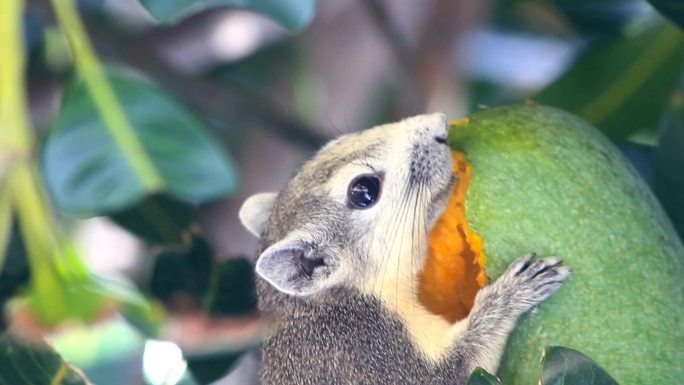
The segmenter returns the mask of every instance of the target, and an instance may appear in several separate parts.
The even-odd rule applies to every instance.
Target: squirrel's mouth
[[[430,227],[434,226],[439,216],[443,214],[450,199],[452,197],[457,179],[456,175],[452,172],[450,172],[448,178],[445,178],[444,187],[442,188],[432,197],[428,211],[428,226]]]
[[[465,318],[472,308],[477,291],[486,285],[488,279],[483,268],[485,262],[482,239],[475,232],[471,230],[465,216],[465,199],[470,179],[472,168],[462,153],[453,152],[453,181],[445,188],[441,198],[446,206],[430,230],[428,256],[420,276],[418,296],[421,303],[431,312],[443,316],[452,322]]]

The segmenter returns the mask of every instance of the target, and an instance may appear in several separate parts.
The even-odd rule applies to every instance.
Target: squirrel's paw
[[[490,293],[503,299],[512,309],[524,312],[546,299],[560,288],[564,280],[568,278],[572,271],[569,267],[563,266],[560,259],[553,257],[541,259],[535,259],[535,254],[528,254],[512,263],[504,274],[490,286]]]

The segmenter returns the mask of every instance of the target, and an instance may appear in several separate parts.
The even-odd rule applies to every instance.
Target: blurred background
[[[0,344],[0,382],[14,384],[85,383],[78,368],[93,384],[255,384],[259,342],[270,322],[256,312],[251,263],[258,241],[238,224],[237,212],[243,200],[255,192],[280,190],[299,164],[331,137],[416,114],[441,111],[456,119],[482,108],[511,103],[536,102],[560,107],[586,118],[613,140],[651,186],[681,235],[684,230],[684,99],[682,77],[684,66],[684,8],[679,0],[259,0],[1,0],[0,9],[0,294],[5,316]]]

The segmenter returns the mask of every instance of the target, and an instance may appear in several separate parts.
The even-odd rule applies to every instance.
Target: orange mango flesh
[[[420,275],[418,297],[420,302],[431,312],[442,316],[451,322],[455,322],[466,317],[473,305],[476,292],[486,285],[488,279],[484,270],[485,258],[483,252],[483,243],[480,237],[470,229],[465,217],[465,196],[471,176],[472,166],[465,160],[465,156],[459,152],[453,152],[453,169],[458,179],[451,197],[444,212],[432,228],[429,237],[429,248],[426,263]]]

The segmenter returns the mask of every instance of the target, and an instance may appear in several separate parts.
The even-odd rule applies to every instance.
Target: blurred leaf
[[[154,85],[121,72],[111,72],[110,80],[117,96],[135,130],[137,137],[157,171],[163,179],[163,191],[147,191],[145,185],[131,169],[124,154],[109,134],[83,82],[76,77],[66,91],[62,108],[43,146],[42,164],[46,183],[57,205],[65,211],[79,215],[90,216],[122,210],[142,200],[146,194],[164,193],[181,200],[194,203],[209,200],[232,193],[237,186],[237,172],[233,163],[225,154],[216,141],[206,133],[204,125],[187,109]]]
[[[526,31],[544,35],[555,34],[565,37],[577,34],[594,36],[599,35],[612,35],[620,33],[631,23],[641,17],[649,14],[649,8],[640,0],[500,0],[495,2],[496,6],[494,17],[496,24],[517,31]]]
[[[521,99],[526,97],[519,90],[512,89],[507,85],[485,79],[473,78],[469,79],[468,90],[468,111],[477,111],[483,108],[514,103],[519,103]]]
[[[137,364],[142,360],[145,344],[145,338],[124,319],[113,317],[113,318],[101,321],[89,327],[68,325],[65,330],[49,334],[48,338],[50,346],[61,355],[62,359],[81,370],[93,384],[102,385],[143,385],[140,379],[143,366]]]
[[[124,319],[132,326],[143,335],[148,338],[157,338],[160,331],[160,327],[166,319],[166,313],[161,305],[153,300],[147,299],[144,304],[137,302],[124,302],[119,310]]]
[[[161,299],[173,310],[185,311],[202,309],[213,316],[239,315],[256,312],[256,300],[253,268],[251,263],[245,259],[232,259],[216,263],[211,249],[204,239],[194,236],[192,245],[189,250],[165,251],[158,255],[151,279],[150,290],[152,294]],[[243,349],[236,350],[222,342],[221,349],[204,352],[184,351],[190,372],[199,384],[208,384],[224,376],[239,357],[244,353]],[[239,322],[234,327],[246,327]],[[244,332],[239,333],[245,338]]]
[[[663,124],[663,129],[658,146],[655,151],[654,162],[654,191],[679,232],[680,238],[684,239],[684,96],[678,95],[674,104],[665,114]]]
[[[145,298],[140,291],[136,287],[120,281],[116,281],[97,276],[93,276],[93,280],[102,293],[108,297],[127,320],[148,336],[156,336],[159,328],[164,318],[163,310],[159,308],[159,305]]]
[[[37,316],[36,320],[41,326],[52,327],[68,319],[76,319],[84,321],[92,321],[103,314],[109,303],[109,299],[92,280],[86,278],[69,280],[61,279],[59,282],[59,286],[64,303],[58,305],[50,302],[48,298],[41,297],[32,286],[29,289],[26,298],[31,313]]]
[[[113,309],[113,306],[116,302],[108,292],[91,276],[84,274],[63,273],[64,270],[51,268],[47,269],[32,264],[31,284],[19,303],[27,306],[26,308],[35,319],[36,324],[42,327],[53,327],[68,319],[76,319],[87,322],[91,321]],[[58,255],[54,251],[53,257],[56,261],[72,258],[71,256]],[[48,280],[51,281],[50,291],[45,294],[45,287],[38,286]],[[62,252],[66,254],[75,252],[72,247]]]
[[[110,315],[119,310],[124,310],[134,313],[140,320],[158,321],[159,317],[155,314],[155,310],[134,287],[118,281],[114,281],[98,276],[86,274],[65,273],[61,271],[54,276],[56,286],[50,296],[41,296],[34,286],[36,280],[40,280],[40,276],[32,278],[32,283],[27,289],[26,294],[17,299],[14,311],[25,316],[26,325],[17,325],[17,327],[25,327],[30,331],[35,332],[50,328],[66,320],[76,319],[81,321],[88,322]],[[64,253],[75,253],[74,248],[68,248]],[[58,258],[73,258],[77,255],[63,256]]]
[[[466,385],[502,385],[498,378],[481,368],[476,368],[472,373],[469,378]]]
[[[637,143],[639,142],[632,141],[632,137],[628,140],[615,140],[613,143],[627,159],[631,165],[635,168],[638,173],[649,186],[653,186],[653,180],[655,144]]]
[[[238,315],[252,312],[256,310],[255,282],[252,263],[245,259],[230,259],[219,262],[215,260],[213,251],[205,239],[194,235],[191,245],[186,249],[172,249],[161,252],[156,258],[149,286],[150,293],[164,302],[173,310],[188,310],[188,308],[201,308],[213,315]]]
[[[265,95],[269,92],[274,92],[273,88],[278,84],[280,79],[288,79],[296,69],[298,59],[301,55],[300,50],[301,43],[296,40],[288,39],[267,45],[248,56],[238,60],[216,66],[207,71],[207,76],[222,80],[226,80],[252,91]]]
[[[151,13],[154,18],[164,23],[174,23],[183,18],[203,10],[220,6],[230,6],[250,9],[270,17],[291,31],[298,31],[304,29],[311,21],[314,15],[316,6],[316,0],[140,0],[141,4]]]
[[[165,302],[172,308],[190,306],[199,308],[200,299],[208,290],[212,273],[213,259],[211,247],[203,238],[193,236],[191,244],[188,249],[162,251],[156,258],[149,286],[151,294]]]
[[[30,268],[26,256],[26,252],[20,235],[18,226],[14,223],[10,228],[8,243],[4,251],[5,255],[4,264],[0,266],[0,309],[4,306],[6,302],[14,296],[20,288],[24,286],[29,282],[30,272]],[[4,329],[3,321],[0,321],[0,331]]]
[[[235,315],[248,313],[256,311],[257,306],[254,268],[251,262],[243,258],[231,259],[215,264],[212,273],[212,277],[209,289],[204,297],[204,307],[211,315]]]
[[[189,204],[165,195],[153,195],[147,197],[142,201],[134,206],[109,215],[116,223],[142,238],[149,243],[153,245],[161,244],[165,245],[182,244],[184,235],[189,231],[191,224],[195,222],[194,208]]]
[[[82,373],[67,363],[53,350],[44,343],[39,345],[27,342],[11,332],[0,335],[0,383],[4,384],[19,385],[86,385],[90,383]]]
[[[639,16],[644,14],[649,8],[640,0],[552,0],[553,4],[581,31],[589,33],[617,33],[623,29],[627,24],[633,21]]]
[[[684,3],[680,0],[649,0],[649,2],[665,16],[671,20],[676,23],[682,28],[684,28]]]
[[[546,348],[542,360],[542,372],[540,380],[540,385],[618,385],[618,383],[595,362],[583,354],[572,349],[561,347],[550,347]]]
[[[43,33],[43,26],[40,17],[29,9],[25,13],[22,25],[23,29],[23,39],[27,53],[30,55],[34,54],[36,50],[39,50],[44,38]]]
[[[239,352],[223,352],[211,354],[195,355],[190,355],[185,357],[188,365],[188,368],[199,385],[207,385],[225,376],[236,362],[245,352],[241,351]]]
[[[541,103],[562,108],[583,117],[597,126],[606,134],[615,138],[623,138],[634,132],[644,129],[654,129],[676,85],[676,80],[682,72],[684,61],[684,35],[675,27],[666,23],[660,23],[653,27],[645,30],[637,35],[618,38],[607,43],[589,48],[565,74],[532,98]]]

